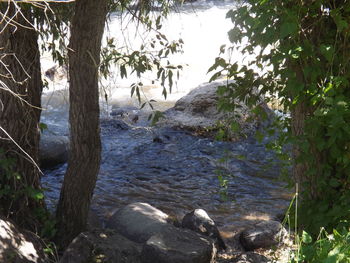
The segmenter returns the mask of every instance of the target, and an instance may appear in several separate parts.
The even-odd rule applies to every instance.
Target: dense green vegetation
[[[288,144],[293,145],[293,153],[290,159],[293,166],[292,178],[288,178],[292,185],[296,186],[300,195],[297,214],[299,227],[316,237],[320,231],[334,232],[334,240],[328,236],[312,243],[303,239],[301,252],[304,258],[294,259],[298,262],[349,262],[349,256],[346,251],[348,239],[350,212],[349,206],[350,200],[350,141],[350,59],[350,2],[345,0],[335,1],[321,0],[307,1],[288,0],[284,1],[253,0],[245,2],[236,10],[230,11],[227,15],[235,27],[228,34],[233,47],[221,47],[221,53],[237,50],[245,55],[246,59],[245,63],[235,60],[234,55],[229,62],[219,56],[210,71],[217,70],[211,79],[216,79],[224,75],[236,82],[220,89],[223,96],[222,108],[234,111],[234,105],[226,103],[231,98],[237,97],[244,98],[254,107],[258,105],[262,96],[267,102],[278,101],[285,115],[274,123],[287,132],[280,132],[275,146],[286,160],[282,146]],[[339,252],[341,256],[333,256]]]

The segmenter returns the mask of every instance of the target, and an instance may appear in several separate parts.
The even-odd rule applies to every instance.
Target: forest
[[[166,0],[152,1],[77,0],[73,1],[23,1],[7,0],[0,3],[0,262],[175,262],[350,262],[350,58],[350,2],[346,0],[294,0],[170,1]],[[54,86],[57,79],[66,86],[66,98],[54,105]],[[63,156],[59,163],[43,163],[51,155],[43,150],[44,146],[57,155]],[[193,59],[187,64],[177,59],[184,54]],[[187,35],[199,39],[192,47]],[[131,82],[123,88],[117,88],[123,81]],[[47,69],[46,60],[56,66]],[[204,25],[203,38],[198,29]],[[117,98],[125,89],[127,96]],[[203,75],[191,76],[204,69]],[[180,29],[179,35],[174,34],[177,25]],[[195,19],[202,21],[197,29]],[[64,111],[60,110],[65,99]],[[193,77],[181,81],[184,76]]]

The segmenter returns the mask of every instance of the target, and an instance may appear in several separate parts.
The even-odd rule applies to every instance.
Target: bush
[[[303,231],[300,240],[297,250],[293,252],[292,256],[291,263],[301,262],[320,263],[345,263],[350,262],[350,233],[349,228],[342,227],[340,231],[334,229],[331,234],[328,234],[324,228],[322,228],[318,237],[317,240],[313,241],[311,236],[307,232]]]

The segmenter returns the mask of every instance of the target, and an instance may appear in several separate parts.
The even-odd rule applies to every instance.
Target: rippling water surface
[[[106,217],[117,208],[129,203],[139,201],[147,202],[163,210],[179,217],[194,208],[203,208],[223,227],[229,229],[246,223],[246,221],[258,217],[273,217],[281,213],[288,204],[289,194],[278,180],[279,168],[272,153],[267,152],[263,145],[251,139],[233,143],[215,141],[205,138],[196,137],[186,132],[166,128],[158,129],[143,127],[120,127],[119,122],[112,120],[102,120],[102,134],[103,150],[101,168],[96,187],[93,202],[93,206],[102,217]],[[48,171],[43,179],[44,186],[50,189],[48,193],[48,199],[52,201],[51,205],[57,201],[66,166],[65,164],[54,170]],[[217,168],[230,175],[226,199],[219,194],[221,190],[216,172]],[[224,155],[229,156],[228,161],[222,164],[218,161]]]
[[[253,138],[233,143],[216,141],[206,138],[193,136],[187,132],[166,128],[159,129],[142,126],[133,126],[125,127],[108,116],[109,107],[103,115],[101,123],[103,147],[101,167],[92,204],[100,216],[106,218],[116,209],[128,203],[139,201],[147,202],[167,212],[179,217],[195,208],[203,208],[216,220],[221,229],[229,231],[258,218],[268,218],[281,214],[289,202],[289,193],[278,179],[279,171],[278,163],[271,152],[267,152],[262,144],[257,143]],[[207,81],[206,71],[217,54],[218,48],[226,38],[226,33],[230,25],[225,19],[225,13],[233,6],[232,2],[224,2],[219,6],[214,6],[213,2],[201,2],[195,7],[190,5],[179,13],[172,14],[165,26],[165,31],[171,33],[175,37],[179,35],[185,40],[185,54],[177,60],[188,64],[178,91],[180,95],[201,83]],[[46,93],[44,97],[44,104],[47,110],[43,112],[42,121],[49,125],[49,132],[68,134],[66,97]],[[66,164],[45,172],[42,182],[47,189],[47,196],[50,207],[54,207],[58,199],[60,188],[66,168]],[[111,91],[113,100],[111,103],[117,106],[135,105],[135,100],[130,100],[127,80],[114,80],[107,85],[113,86]],[[222,197],[216,170],[219,169],[229,176],[229,180],[226,198]],[[118,20],[113,20],[109,32],[118,31]],[[170,107],[178,97],[175,89],[175,95],[165,107]],[[221,163],[217,161],[225,155],[229,156],[228,161]],[[159,89],[149,90],[153,94],[160,94]]]

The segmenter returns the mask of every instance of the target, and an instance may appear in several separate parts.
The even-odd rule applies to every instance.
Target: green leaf
[[[283,38],[288,37],[286,36],[291,35],[297,32],[298,30],[298,25],[296,23],[292,22],[286,22],[281,25],[280,33],[280,37]]]
[[[328,62],[332,62],[334,55],[334,50],[333,46],[329,45],[321,45],[320,47],[320,51],[322,55],[326,58]]]
[[[26,190],[26,194],[27,192],[28,196],[36,200],[40,200],[44,199],[44,195],[42,191],[40,190],[35,189],[31,187],[27,187]]]
[[[121,79],[122,78],[127,77],[127,73],[125,65],[121,65],[120,68]]]
[[[228,35],[230,42],[234,43],[235,42],[240,39],[240,38],[242,34],[240,29],[236,27],[232,29],[228,32]]]
[[[168,74],[168,78],[170,90],[170,93],[173,86],[173,72],[170,70]]]
[[[163,88],[162,95],[163,95],[166,100],[167,98],[167,92],[165,88]]]
[[[163,113],[159,111],[155,111],[153,114],[152,121],[151,120],[151,125],[153,126],[162,118],[164,118],[164,114]]]
[[[135,90],[135,84],[132,84],[131,87],[132,87],[131,90],[131,97],[133,97]]]
[[[331,178],[329,182],[329,184],[330,186],[335,188],[341,185],[341,183],[335,178]]]
[[[221,72],[217,72],[210,78],[209,82],[215,81],[216,80],[220,78],[221,76]]]
[[[268,2],[270,0],[261,0],[259,4],[262,5]]]
[[[302,234],[302,242],[306,244],[310,244],[312,242],[312,238],[307,232],[303,231]]]
[[[43,131],[48,129],[48,126],[44,123],[39,123],[39,127],[41,132],[43,132]]]

